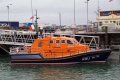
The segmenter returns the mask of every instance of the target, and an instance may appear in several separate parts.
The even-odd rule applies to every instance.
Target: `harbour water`
[[[103,64],[80,64],[65,66],[13,66],[10,64],[10,60],[9,57],[0,57],[0,80],[120,80],[120,62],[116,61],[107,61],[107,63]]]

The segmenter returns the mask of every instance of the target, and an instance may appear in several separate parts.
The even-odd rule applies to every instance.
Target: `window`
[[[53,42],[53,40],[50,40],[49,43],[52,44]]]
[[[56,40],[56,43],[60,43],[60,41],[58,40]]]
[[[61,43],[65,43],[65,40],[61,40]]]
[[[116,23],[116,21],[113,21],[113,23]]]
[[[93,23],[95,28],[96,27],[98,26],[98,23],[96,22]]]
[[[111,12],[103,12],[103,16],[109,16]]]
[[[67,40],[68,45],[69,44],[74,44],[69,40]]]
[[[105,23],[108,23],[108,21],[105,21]]]
[[[118,25],[119,25],[117,20],[116,23]]]
[[[38,47],[42,47],[42,42],[40,42],[39,44],[38,42]]]
[[[117,12],[117,16],[120,16],[120,12]]]
[[[102,26],[102,22],[99,22],[99,26]]]
[[[112,23],[112,21],[109,22]]]

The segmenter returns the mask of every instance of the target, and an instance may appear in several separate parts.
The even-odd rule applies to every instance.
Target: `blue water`
[[[0,80],[120,80],[120,63],[116,61],[109,61],[105,64],[81,64],[65,66],[13,66],[10,64],[10,60],[9,57],[0,57]]]

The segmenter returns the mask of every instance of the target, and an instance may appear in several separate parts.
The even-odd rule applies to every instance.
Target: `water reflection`
[[[0,58],[0,79],[3,80],[118,80],[120,79],[119,74],[120,76],[120,63],[118,62],[111,62],[111,61],[105,64],[81,64],[66,66],[11,66],[11,65],[8,58]]]
[[[77,65],[69,66],[55,67],[57,66],[53,67],[48,67],[50,66],[46,67],[42,67],[41,70],[43,72],[38,71],[34,71],[36,72],[36,76],[38,80],[87,80],[85,79],[91,80],[98,79],[98,77],[102,78],[101,74],[102,75],[107,73],[110,68],[111,70],[111,65],[107,64],[79,64]]]
[[[35,74],[40,74],[38,75],[42,77],[39,79],[46,80],[82,80],[82,72],[81,68],[80,70],[77,68],[73,66],[66,66],[62,67],[43,67],[42,69],[42,73],[38,72]]]

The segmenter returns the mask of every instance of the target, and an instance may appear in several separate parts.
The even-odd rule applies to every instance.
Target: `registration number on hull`
[[[90,56],[84,57],[83,56],[82,61],[85,61],[97,58],[99,58],[99,55],[92,55],[94,56]]]

